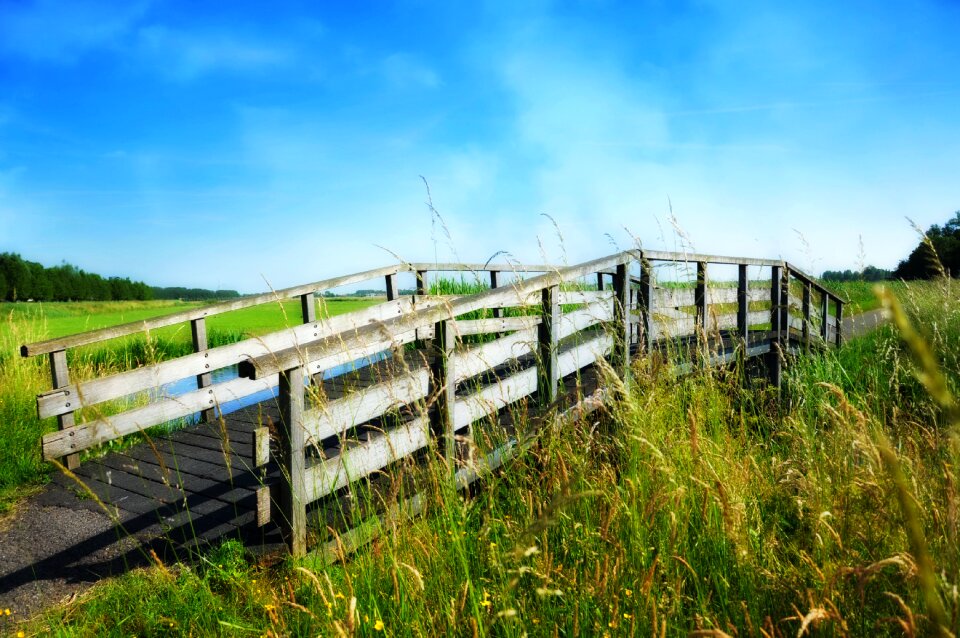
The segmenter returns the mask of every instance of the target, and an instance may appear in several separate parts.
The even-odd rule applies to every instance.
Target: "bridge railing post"
[[[558,340],[560,317],[559,292],[559,286],[550,286],[542,289],[541,294],[541,321],[538,327],[539,385],[539,395],[542,406],[550,405],[557,399],[559,382],[558,347]]]
[[[385,284],[387,301],[393,301],[399,297],[397,278],[396,272],[385,276]]]
[[[746,264],[738,264],[737,302],[737,316],[738,360],[739,370],[745,382],[746,380],[746,370],[747,352],[749,344],[749,291],[748,268]]]
[[[613,278],[615,315],[613,326],[614,331],[612,360],[614,369],[626,383],[629,379],[630,366],[631,328],[631,310],[629,300],[629,283],[628,264],[618,264]]]
[[[802,312],[803,316],[802,325],[802,340],[805,353],[809,353],[810,348],[811,328],[811,283],[808,281],[803,282],[802,305]]]
[[[451,321],[437,321],[434,328],[433,349],[431,367],[431,396],[434,400],[434,406],[430,415],[431,429],[439,443],[440,451],[452,472],[455,468],[455,425],[454,410],[456,398],[456,389],[453,353],[456,345],[455,329]]]
[[[835,343],[836,347],[842,346],[843,340],[842,328],[843,302],[839,299],[835,299],[835,318],[836,322],[835,335]]]
[[[604,277],[604,272],[596,272],[597,290],[599,291],[603,291],[605,286]]]
[[[489,271],[490,288],[495,289],[499,287],[499,271],[493,270]],[[498,307],[492,309],[493,317],[495,318],[499,318],[503,316],[503,309]]]
[[[640,281],[638,293],[639,317],[639,347],[649,357],[653,351],[653,316],[654,296],[652,264],[647,259],[641,259]]]
[[[193,349],[195,353],[205,352],[208,348],[208,339],[204,317],[191,320],[191,333]],[[202,389],[211,385],[212,379],[209,362],[205,368],[208,371],[196,376],[197,388]],[[202,411],[202,419],[206,422],[212,422],[215,417],[215,409],[211,407]]]
[[[825,348],[828,346],[828,333],[829,302],[830,298],[826,290],[822,289],[821,290],[820,327],[820,334],[822,343]]]
[[[53,388],[58,389],[70,385],[66,353],[65,349],[49,352],[49,362]],[[62,430],[74,426],[75,422],[74,411],[72,411],[57,416],[58,429]],[[62,462],[68,470],[76,470],[80,464],[79,453],[74,453],[64,456]],[[68,407],[75,402],[71,401],[66,404]]]
[[[769,381],[774,387],[779,387],[781,382],[781,363],[782,333],[781,324],[782,314],[781,310],[782,298],[781,289],[783,285],[783,267],[775,264],[771,269],[770,312],[770,350],[767,356],[767,365]]]
[[[279,526],[290,551],[295,556],[304,556],[307,548],[306,521],[306,462],[305,458],[306,434],[303,425],[303,417],[305,409],[304,378],[304,368],[299,366],[280,373],[278,402],[280,411],[279,450],[281,475],[278,487]]]

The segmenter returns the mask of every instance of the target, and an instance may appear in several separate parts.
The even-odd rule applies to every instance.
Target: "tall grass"
[[[677,380],[668,368],[637,361],[629,390],[608,379],[616,398],[605,414],[573,427],[545,426],[535,445],[463,498],[435,474],[425,516],[396,526],[347,562],[326,568],[307,559],[265,568],[250,561],[238,543],[228,543],[190,565],[157,565],[100,585],[71,604],[53,610],[26,627],[31,631],[75,635],[598,635],[793,636],[804,635],[925,635],[960,630],[960,516],[958,427],[942,399],[928,392],[931,371],[917,365],[895,329],[888,326],[837,351],[791,361],[783,391],[745,389],[734,372],[703,372]],[[935,355],[945,395],[955,397],[960,374],[960,303],[951,289],[932,285],[900,290],[906,318]]]

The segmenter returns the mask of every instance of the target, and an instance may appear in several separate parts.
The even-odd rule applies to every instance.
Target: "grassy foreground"
[[[907,345],[893,326],[852,342],[842,350],[791,363],[782,397],[768,389],[745,391],[735,374],[715,372],[674,380],[666,367],[638,362],[633,385],[603,417],[575,428],[543,430],[538,444],[464,500],[438,480],[426,516],[397,527],[346,563],[324,569],[306,560],[266,568],[251,562],[240,545],[228,542],[189,566],[158,564],[101,584],[76,600],[19,628],[28,635],[463,635],[690,635],[695,636],[934,635],[960,631],[960,494],[960,435],[954,399],[960,379],[960,307],[955,286],[908,286],[899,291],[905,319],[921,333]]]

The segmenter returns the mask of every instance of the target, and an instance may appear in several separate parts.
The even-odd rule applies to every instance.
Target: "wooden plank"
[[[520,316],[516,317],[505,317],[469,320],[455,320],[454,329],[458,336],[506,332],[510,332],[532,328],[540,324],[541,320],[540,316]]]
[[[843,304],[839,299],[836,299],[835,304],[835,319],[834,323],[835,335],[835,346],[839,347],[843,344],[842,326]]]
[[[658,287],[654,289],[654,304],[658,309],[671,308],[683,308],[695,305],[695,290],[692,288],[660,288]]]
[[[202,410],[252,393],[270,389],[278,383],[275,377],[260,380],[253,380],[241,378],[218,384],[173,398],[161,400],[140,408],[124,412],[117,415],[79,424],[66,429],[43,436],[43,452],[46,459],[59,458],[156,425],[193,414]]]
[[[302,426],[304,409],[304,371],[301,366],[284,371],[279,375],[281,419],[278,446],[281,477],[278,489],[279,514],[277,522],[292,555],[296,557],[303,556],[307,549],[306,526],[306,506],[310,501],[306,485],[305,432]]]
[[[540,372],[539,390],[542,405],[552,404],[557,398],[560,376],[557,361],[560,319],[559,286],[553,286],[542,289],[541,294],[541,314],[542,320],[538,327],[538,368]]]
[[[385,275],[385,284],[387,301],[393,301],[399,298],[399,293],[398,289],[397,276],[394,272],[389,274]]]
[[[416,293],[418,296],[422,296],[426,295],[428,291],[427,280],[428,270],[416,270]]]
[[[723,256],[705,254],[644,250],[642,252],[643,258],[652,261],[663,261],[684,263],[703,262],[716,264],[766,266],[781,265],[783,262],[776,260]]]
[[[489,270],[490,289],[495,289],[499,287],[499,279],[500,271],[496,270]],[[503,312],[501,308],[497,307],[492,309],[493,314],[494,318],[499,318],[503,316]]]
[[[809,351],[811,331],[811,284],[805,281],[803,285],[802,302],[802,336],[805,351]]]
[[[639,327],[639,341],[642,352],[652,353],[655,327],[653,314],[656,309],[656,291],[654,287],[654,281],[652,265],[645,259],[641,264],[641,274],[639,282],[638,295]]]
[[[270,439],[269,428],[265,427],[259,427],[254,430],[252,435],[253,447],[253,463],[254,467],[260,467],[269,463],[270,457]]]
[[[340,455],[332,459],[321,462],[306,470],[305,477],[306,502],[312,502],[378,470],[395,461],[405,457],[428,445],[430,438],[430,425],[427,417],[418,417],[411,421],[374,438],[360,446],[343,451]]]
[[[629,284],[627,264],[621,263],[616,265],[616,273],[613,279],[615,298],[615,317],[613,329],[614,339],[614,349],[612,357],[612,364],[615,371],[624,381],[628,380],[630,367],[631,321],[631,315],[629,301]]]
[[[738,265],[738,271],[737,302],[737,327],[738,335],[744,347],[749,340],[749,313],[748,290],[749,283],[748,278],[747,265]]]
[[[208,347],[208,342],[205,318],[191,320],[191,334],[194,353],[201,353],[206,351]],[[206,372],[196,375],[197,388],[201,389],[205,388],[211,384],[212,377],[208,367],[205,367]],[[201,411],[203,421],[212,421],[215,417],[215,410],[211,408]]]
[[[610,335],[602,334],[584,343],[565,351],[558,356],[558,368],[560,377],[565,377],[594,363],[599,359],[608,355],[612,351],[613,339]]]
[[[344,332],[353,332],[404,314],[414,308],[438,303],[438,300],[422,300],[415,302],[413,298],[405,298],[366,309],[295,327],[197,353],[169,361],[89,381],[38,396],[38,412],[42,418],[62,414],[82,406],[89,406],[159,387],[191,376],[205,374],[214,370],[238,364],[249,357],[268,356],[272,353],[292,347],[296,349],[324,338],[330,338]]]
[[[350,340],[341,339],[337,347],[358,345],[369,339],[375,331],[388,335],[396,336],[421,328],[425,328],[437,322],[478,310],[508,304],[512,299],[523,298],[545,287],[579,279],[587,275],[633,259],[634,253],[629,251],[593,260],[528,279],[519,281],[509,287],[484,291],[477,294],[459,298],[444,304],[419,309],[396,318],[388,320],[372,329],[366,328],[358,330],[356,335],[351,335]],[[268,357],[257,357],[241,364],[241,374],[253,378],[270,374],[293,362],[299,362],[304,355],[302,350],[288,349],[273,354]],[[311,362],[316,358],[325,356],[328,352],[322,346],[312,351],[306,361]]]
[[[828,343],[828,333],[829,325],[828,327],[829,309],[829,295],[825,292],[821,292],[820,319],[820,338],[824,344]]]
[[[453,326],[447,321],[439,321],[434,328],[433,355],[429,379],[430,394],[434,399],[434,405],[429,417],[431,430],[438,441],[444,457],[451,468],[455,458],[455,448],[453,419],[456,391],[456,363],[453,358],[456,342]],[[413,439],[406,436],[403,441],[412,443]]]
[[[70,385],[66,354],[66,350],[58,350],[49,353],[49,364],[53,388],[58,391],[63,393],[64,412],[57,415],[58,430],[62,431],[72,428],[75,424],[75,419],[73,411],[79,407],[76,394],[67,389]],[[70,470],[76,470],[80,464],[80,455],[75,453],[66,455],[63,464]]]
[[[371,420],[394,408],[421,400],[429,394],[430,387],[430,372],[425,368],[402,375],[363,389],[331,402],[324,406],[305,413],[303,421],[308,445],[318,444],[327,438],[338,435],[348,429]]]
[[[302,323],[307,324],[312,323],[316,321],[316,299],[313,292],[300,295],[300,300]]]
[[[707,297],[706,293],[707,281],[707,263],[704,261],[697,261],[697,276],[695,292],[696,321],[698,330],[706,331],[707,321]]]
[[[392,272],[398,272],[406,269],[405,265],[393,265],[280,290],[241,298],[141,321],[137,321],[36,343],[21,346],[21,355],[27,357],[94,343],[110,339],[152,330],[189,321],[203,317],[208,317],[231,311],[286,299],[378,278]]]

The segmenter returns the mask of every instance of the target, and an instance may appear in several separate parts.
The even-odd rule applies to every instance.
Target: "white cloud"
[[[148,9],[150,3],[146,1],[120,3],[98,0],[38,0],[34,2],[15,3],[5,2],[0,13],[0,51],[34,60],[53,62],[70,62],[87,50],[116,44],[129,31]]]
[[[142,28],[138,33],[138,44],[141,54],[153,61],[157,70],[173,79],[188,81],[213,72],[245,73],[259,72],[284,66],[293,61],[294,53],[290,48],[232,34],[213,32],[189,32],[156,25]]]

